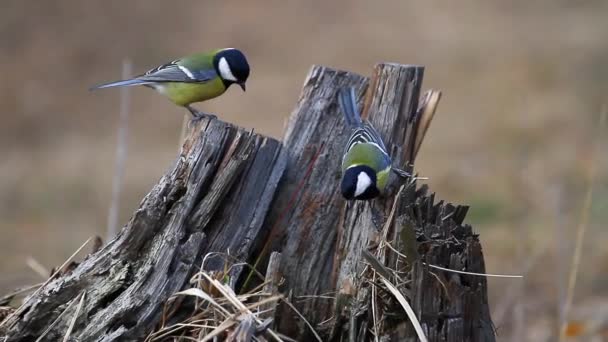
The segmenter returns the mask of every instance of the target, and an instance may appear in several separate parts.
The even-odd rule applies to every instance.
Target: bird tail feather
[[[114,87],[127,86],[144,85],[149,84],[155,82],[152,82],[136,78],[133,79],[123,80],[111,82],[95,86],[90,88],[90,90],[94,90],[99,89]]]
[[[351,126],[358,127],[362,125],[361,117],[357,107],[356,100],[355,91],[354,87],[346,87],[341,89],[340,89],[338,97],[340,107],[344,115],[345,120],[347,124]]]

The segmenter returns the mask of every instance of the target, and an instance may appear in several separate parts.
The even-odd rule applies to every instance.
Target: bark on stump
[[[162,304],[174,293],[184,288],[194,269],[200,267],[201,257],[211,252],[225,252],[262,270],[272,251],[281,252],[272,256],[272,279],[277,271],[286,279],[282,286],[266,285],[270,290],[284,293],[325,340],[373,340],[373,333],[383,340],[416,340],[408,319],[401,308],[377,281],[381,275],[396,284],[412,305],[430,341],[494,341],[494,332],[487,304],[487,286],[485,278],[429,269],[428,264],[480,273],[485,271],[479,239],[463,221],[468,208],[435,201],[425,186],[417,187],[415,181],[405,184],[397,197],[398,185],[393,188],[393,195],[367,202],[344,202],[339,193],[340,161],[348,134],[336,101],[337,90],[345,86],[355,86],[364,114],[380,132],[397,165],[412,170],[416,154],[430,120],[425,113],[427,102],[420,103],[423,67],[392,64],[378,64],[370,82],[363,76],[318,66],[311,70],[287,127],[283,143],[238,128],[218,120],[192,122],[181,153],[172,170],[162,177],[118,236],[102,249],[89,256],[73,270],[53,280],[26,300],[24,304],[0,325],[0,337],[5,336],[7,341],[32,341],[51,327],[43,340],[53,341],[62,338],[81,298],[85,298],[71,335],[74,340],[103,341],[140,339],[159,322]],[[279,332],[301,341],[313,340],[311,329],[287,305],[279,305],[274,313],[275,325]],[[241,266],[231,269],[232,287],[239,292],[246,274]],[[222,269],[223,259],[209,259],[205,267]]]

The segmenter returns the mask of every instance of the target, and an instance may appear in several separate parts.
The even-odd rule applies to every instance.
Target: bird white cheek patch
[[[236,82],[237,80],[235,76],[233,74],[227,61],[224,57],[222,57],[219,62],[219,64],[218,64],[221,77],[225,80],[232,81]]]
[[[359,174],[357,178],[357,183],[355,192],[355,196],[358,196],[364,193],[367,189],[372,183],[372,182],[370,178],[366,173],[363,172],[359,173]]]

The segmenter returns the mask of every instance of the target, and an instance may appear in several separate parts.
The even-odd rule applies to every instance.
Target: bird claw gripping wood
[[[412,175],[404,170],[400,169],[401,168],[392,167],[391,169],[394,173],[400,177],[405,179],[413,177],[412,176]]]

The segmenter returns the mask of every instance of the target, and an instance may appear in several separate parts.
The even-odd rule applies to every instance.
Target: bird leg
[[[208,118],[209,120],[213,120],[217,118],[217,116],[213,114],[200,111],[194,108],[190,105],[184,106],[189,110],[193,117],[193,120],[199,120],[204,118]]]
[[[391,170],[397,175],[402,178],[409,178],[413,176],[409,173],[401,169],[394,167],[392,167]]]
[[[425,180],[429,178],[425,177],[421,177],[415,176],[406,171],[399,168],[393,167],[390,169],[398,176],[403,179],[407,179],[410,178],[413,180]]]
[[[418,178],[412,176],[412,174],[402,169],[395,167],[391,167],[391,170],[394,175],[395,176],[391,175],[385,189],[385,196],[391,197],[397,194],[400,187],[408,182],[411,182]]]

